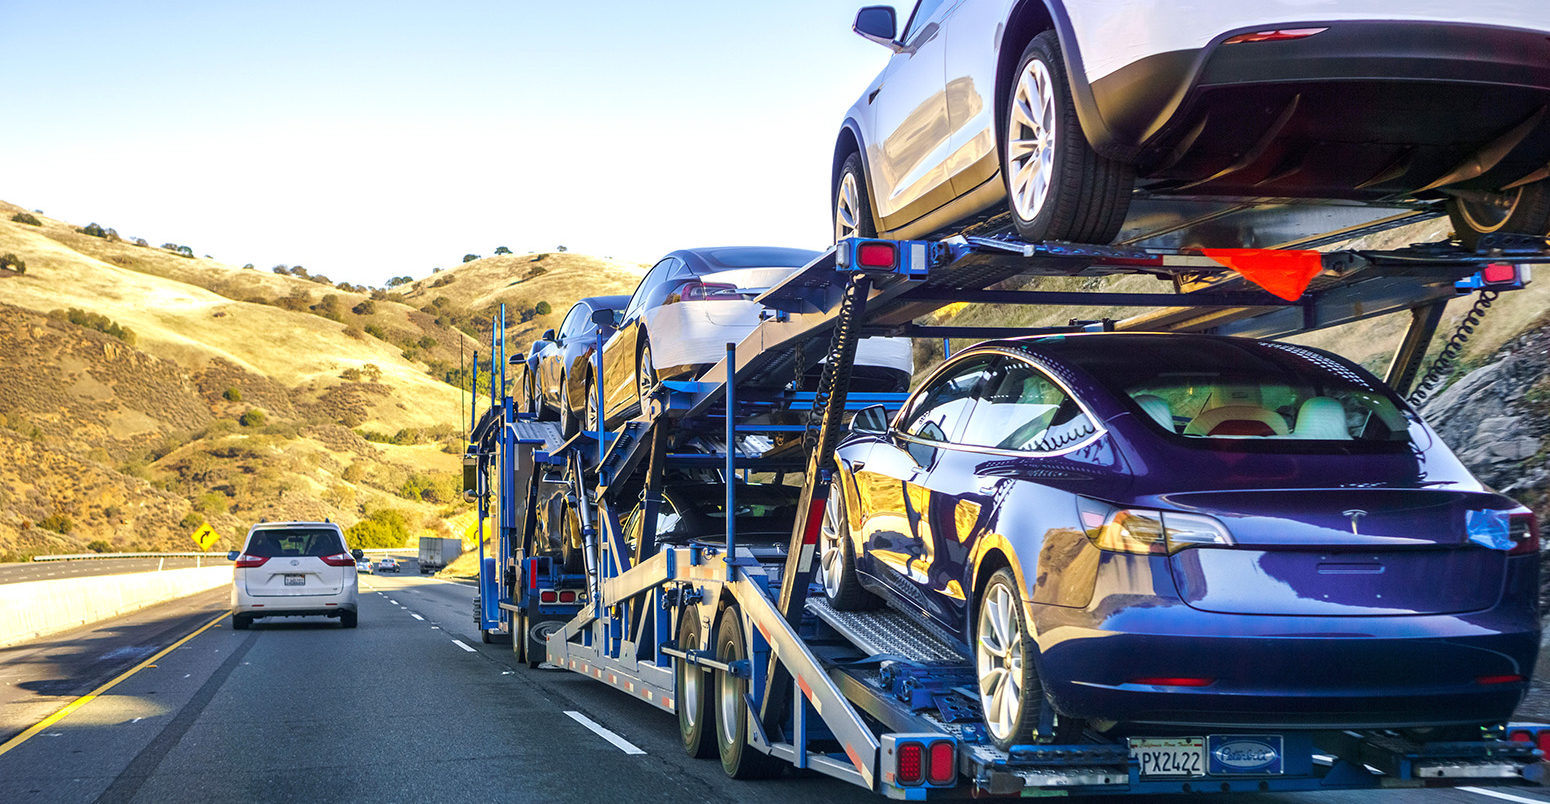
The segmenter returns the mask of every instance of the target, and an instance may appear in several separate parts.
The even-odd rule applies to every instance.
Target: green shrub
[[[352,307],[351,310],[354,314],[366,316],[375,314],[376,310],[374,300],[368,299],[360,302]]]
[[[471,254],[465,254],[462,259],[462,262],[465,263],[471,262],[480,259],[480,255],[469,253]]]
[[[112,548],[110,544],[104,540],[99,539],[89,542],[86,546],[88,550],[98,553],[112,552]]]
[[[512,253],[510,249],[504,246],[499,246],[494,250],[494,254],[499,255],[508,255]]]
[[[26,271],[26,265],[24,260],[13,253],[6,253],[0,256],[0,269],[7,269],[23,275]]]
[[[367,549],[387,547],[402,547],[406,542],[409,535],[408,521],[401,512],[391,509],[375,509],[345,531],[347,542],[352,549]]]
[[[41,221],[35,216],[28,212],[22,211],[13,215],[10,219],[15,222],[37,226],[41,225]]]
[[[386,283],[387,287],[392,288],[411,283],[414,280],[408,276],[391,277]]]
[[[218,492],[208,492],[199,496],[194,503],[195,509],[206,514],[219,514],[226,513],[230,506],[230,499],[225,495]]]
[[[360,368],[369,381],[374,383],[379,382],[382,376],[382,372],[380,368],[374,364],[367,363]]]
[[[358,368],[351,367],[343,370],[340,375],[340,378],[350,382],[359,382],[362,378],[362,373]]]
[[[239,402],[242,400],[242,395],[239,388],[234,387],[229,387],[223,392],[222,397],[228,401]]]
[[[191,530],[198,528],[203,524],[204,520],[197,512],[191,511],[180,520],[179,524],[182,529]]]
[[[434,337],[428,336],[423,336],[415,342],[415,345],[422,350],[429,350],[434,348],[438,345],[438,341]]]
[[[384,341],[389,340],[389,336],[386,330],[382,327],[376,324],[366,324],[364,330],[367,334]]]
[[[266,417],[263,411],[258,409],[249,409],[240,416],[239,423],[245,427],[254,427],[261,426],[266,422]]]
[[[107,237],[107,231],[97,223],[93,222],[84,227],[76,230],[80,233],[95,237],[102,238]]]
[[[93,329],[119,339],[129,345],[134,345],[136,337],[132,330],[121,326],[104,315],[81,310],[77,308],[71,308],[67,311],[59,310],[50,311],[49,315],[57,319],[67,320],[73,324]]]
[[[73,522],[70,517],[62,514],[55,513],[44,518],[36,524],[40,527],[61,534],[68,534],[73,528]]]
[[[549,315],[552,311],[552,307],[549,302],[541,300],[535,306],[534,311],[537,315],[542,316]]]

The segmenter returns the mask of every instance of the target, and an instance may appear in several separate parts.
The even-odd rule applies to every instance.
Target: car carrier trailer
[[[1315,732],[1251,728],[1204,730],[1197,736],[1117,740],[1090,733],[1079,744],[994,747],[981,722],[972,661],[949,642],[900,612],[836,612],[813,589],[816,543],[845,412],[879,404],[896,411],[905,395],[860,393],[849,388],[848,373],[859,337],[973,338],[1097,329],[1189,330],[1276,338],[1383,314],[1409,312],[1412,320],[1385,377],[1401,393],[1416,385],[1423,355],[1448,300],[1479,290],[1484,301],[1525,284],[1529,264],[1550,262],[1550,244],[1539,238],[1485,238],[1475,253],[1438,243],[1388,251],[1196,250],[1021,242],[1005,236],[963,236],[941,241],[844,240],[758,298],[776,312],[695,382],[661,382],[637,416],[618,427],[563,436],[557,423],[538,421],[506,394],[504,310],[492,328],[488,410],[472,416],[464,491],[497,526],[492,553],[481,552],[477,625],[485,635],[510,634],[519,659],[579,673],[678,716],[683,745],[694,756],[718,756],[735,779],[769,775],[786,766],[816,771],[895,798],[1320,790],[1432,786],[1541,784],[1550,726],[1500,724],[1464,741],[1417,742],[1398,732]],[[736,478],[757,472],[802,478],[790,539],[775,546],[742,542],[729,513],[725,531],[686,543],[659,544],[654,533],[665,475],[675,471],[713,473],[726,488],[726,512],[735,511]],[[919,326],[914,319],[943,305],[961,302],[1158,307],[1138,318],[1045,329]],[[994,289],[1010,278],[1155,275],[1170,288],[1162,294]],[[1144,772],[1137,756],[1169,739],[1206,749],[1207,766],[1186,774]],[[1274,295],[1241,274],[1302,274],[1306,286]],[[805,366],[825,361],[817,390],[797,390]],[[620,516],[638,502],[641,526],[627,540]],[[1043,713],[1040,734],[1051,734],[1052,712]]]

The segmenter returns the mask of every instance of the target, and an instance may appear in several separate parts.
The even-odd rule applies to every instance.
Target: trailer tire
[[[715,736],[707,722],[712,712],[712,686],[703,667],[679,658],[675,663],[674,690],[682,745],[689,756],[699,760],[716,755]],[[698,650],[701,643],[701,628],[699,619],[693,607],[687,607],[682,610],[677,643],[679,649],[685,651]]]
[[[776,759],[753,748],[749,743],[750,711],[745,702],[749,680],[738,678],[725,671],[717,671],[715,701],[718,749],[723,770],[729,777],[742,780],[769,778],[781,768]],[[724,610],[717,632],[716,659],[728,664],[749,659],[750,652],[742,628],[740,612],[734,605]]]
[[[527,644],[525,650],[525,660],[529,669],[536,669],[547,660],[547,651],[546,640],[551,633],[564,627],[565,623],[559,620],[541,620],[524,629],[523,637]]]
[[[518,613],[513,613],[512,618],[513,639],[512,641],[514,657],[518,663],[527,663],[527,632],[525,615]]]

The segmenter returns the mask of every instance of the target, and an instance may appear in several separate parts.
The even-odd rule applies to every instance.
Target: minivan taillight
[[[1509,524],[1508,533],[1512,545],[1507,555],[1530,555],[1539,553],[1540,543],[1540,536],[1538,523],[1534,513],[1519,513],[1509,515],[1508,520]]]
[[[262,566],[270,559],[266,556],[256,556],[248,554],[242,554],[236,559],[235,566],[239,568],[250,568]]]
[[[321,559],[326,565],[341,567],[354,566],[356,562],[347,552],[321,557]]]

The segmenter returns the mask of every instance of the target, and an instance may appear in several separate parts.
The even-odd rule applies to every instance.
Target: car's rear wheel
[[[1543,236],[1550,232],[1550,180],[1541,180],[1501,193],[1483,193],[1451,197],[1446,204],[1456,236],[1465,247],[1473,249],[1484,234],[1507,233]]]
[[[232,614],[232,626],[233,630],[246,630],[251,626],[253,619],[250,615]]]
[[[1125,163],[1104,158],[1092,149],[1081,129],[1073,102],[1056,32],[1046,30],[1027,44],[1010,85],[1001,145],[1001,163],[1013,219],[1020,236],[1028,240],[1058,240],[1107,244],[1115,238],[1124,220],[1134,182],[1133,168]]]
[[[1021,598],[1015,577],[1009,569],[1001,568],[990,577],[978,601],[974,648],[980,701],[985,724],[995,744],[1005,751],[1014,745],[1040,742],[1066,744],[1080,739],[1083,725],[1080,721],[1053,715],[1053,734],[1040,736],[1037,729],[1042,707],[1049,706],[1036,667],[1037,650],[1026,625]]]
[[[560,402],[558,416],[562,424],[562,435],[568,438],[578,433],[581,428],[580,418],[572,411],[568,393],[568,378],[562,375],[560,381]]]
[[[835,609],[849,611],[876,609],[883,603],[881,599],[861,586],[857,575],[854,548],[850,537],[842,487],[836,480],[831,486],[820,530],[820,565],[826,597]]]
[[[833,202],[833,213],[835,241],[850,237],[876,237],[876,230],[872,215],[872,208],[866,192],[867,187],[862,160],[860,153],[851,153],[842,164],[841,172],[835,186]]]
[[[593,377],[589,372],[585,384],[585,398],[583,402],[583,425],[585,430],[593,432],[599,432],[599,415],[596,388]]]
[[[340,621],[343,628],[356,628],[358,624],[358,613],[351,611],[345,611],[340,613]]]
[[[715,673],[716,683],[715,708],[716,716],[717,746],[724,772],[734,779],[768,778],[779,769],[775,759],[754,749],[748,742],[750,712],[745,699],[749,681],[727,671],[719,670]],[[718,661],[728,665],[749,659],[749,652],[738,609],[734,606],[725,609],[717,632],[716,657]]]
[[[579,515],[572,506],[568,505],[564,509],[561,545],[561,558],[563,571],[569,574],[580,574],[585,572],[585,546],[583,542]]]
[[[658,383],[653,361],[650,342],[642,335],[642,343],[637,356],[636,371],[636,381],[639,406],[643,415],[646,411],[651,396],[655,393]]]
[[[675,692],[682,745],[689,756],[696,758],[708,758],[716,754],[714,730],[707,725],[712,709],[712,687],[709,674],[702,666],[681,659],[675,662]],[[701,628],[695,607],[683,608],[677,643],[679,650],[688,651],[698,650],[701,643]]]

